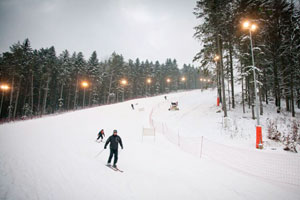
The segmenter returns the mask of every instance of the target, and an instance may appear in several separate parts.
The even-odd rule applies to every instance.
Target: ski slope
[[[214,141],[229,145],[236,145],[220,134],[221,113],[216,113],[215,103],[216,91],[194,91],[169,94],[167,100],[162,96],[133,100],[121,103],[93,108],[34,120],[6,124],[0,125],[0,199],[15,200],[33,200],[37,199],[62,200],[70,199],[79,200],[83,199],[96,200],[181,200],[186,198],[190,200],[209,199],[264,199],[286,199],[300,199],[300,188],[296,185],[281,183],[242,172],[222,164],[205,156],[200,158],[183,151],[161,132],[157,131],[155,140],[151,137],[144,137],[142,142],[142,127],[151,127],[151,121],[155,123],[161,123],[187,137],[203,136]],[[119,158],[118,165],[125,173],[116,172],[105,166],[109,153],[108,149],[97,155],[103,149],[104,143],[95,142],[98,132],[103,128],[107,137],[112,134],[112,129],[117,129],[119,136],[123,139],[124,150],[119,150]],[[171,101],[178,101],[180,111],[167,111]],[[135,104],[135,110],[131,110],[131,104]]]

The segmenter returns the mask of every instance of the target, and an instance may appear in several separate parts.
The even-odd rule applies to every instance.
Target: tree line
[[[194,9],[194,13],[201,23],[195,27],[195,37],[201,42],[203,47],[199,53],[195,56],[194,60],[199,60],[202,66],[211,68],[217,76],[218,89],[218,93],[221,100],[226,98],[230,104],[229,107],[235,108],[235,103],[234,82],[240,82],[242,89],[242,98],[243,110],[245,113],[245,106],[252,110],[252,117],[255,118],[254,106],[255,94],[257,91],[259,102],[259,111],[262,116],[263,112],[262,102],[268,104],[271,100],[276,106],[279,113],[283,108],[283,104],[285,110],[289,112],[295,118],[295,106],[300,107],[300,14],[299,1],[288,0],[198,0]],[[256,25],[256,30],[251,31],[251,36],[253,43],[253,52],[255,63],[255,70],[258,89],[254,91],[254,84],[253,69],[249,30],[245,30],[242,25],[245,20]],[[221,91],[225,85],[222,85],[222,78],[228,79],[228,94]],[[216,55],[220,56],[220,60],[214,59]],[[223,67],[225,71],[221,77]],[[226,100],[224,103],[226,112]]]
[[[0,117],[4,120],[11,120],[22,117],[29,117],[71,110],[75,110],[80,108],[112,103],[134,98],[161,94],[182,89],[195,89],[201,86],[199,79],[201,77],[211,77],[211,73],[207,70],[202,70],[198,69],[193,66],[185,64],[179,69],[176,59],[166,59],[165,63],[145,61],[140,61],[140,59],[124,61],[123,56],[114,52],[107,60],[99,61],[95,50],[87,61],[82,52],[77,52],[70,53],[67,49],[57,56],[54,46],[37,50],[32,49],[30,43],[29,39],[25,39],[23,43],[17,42],[10,47],[10,51],[2,53],[0,57],[0,85],[5,83],[9,85],[9,91],[2,90],[1,112]],[[84,80],[86,83],[86,89],[81,85]],[[121,81],[123,79],[127,81],[123,85]],[[182,76],[186,79],[181,80]],[[170,82],[165,81],[169,79]]]

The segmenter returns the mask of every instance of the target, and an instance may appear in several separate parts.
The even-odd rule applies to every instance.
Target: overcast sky
[[[72,52],[83,52],[87,60],[95,49],[100,60],[108,58],[114,51],[124,56],[126,60],[138,58],[145,60],[165,62],[166,58],[176,58],[180,67],[185,63],[192,63],[193,56],[199,51],[200,44],[193,37],[194,32],[193,27],[197,25],[197,21],[192,12],[196,4],[196,0],[0,0],[0,53],[8,51],[10,46],[18,41],[23,42],[25,38],[29,38],[31,44],[34,49],[39,49],[45,47],[55,46],[57,54],[60,54],[63,50],[67,49]]]

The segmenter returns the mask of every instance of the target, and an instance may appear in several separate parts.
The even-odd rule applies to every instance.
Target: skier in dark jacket
[[[108,138],[104,146],[104,148],[105,150],[107,146],[110,142],[110,153],[107,165],[110,166],[111,161],[113,156],[114,156],[114,162],[113,167],[117,168],[116,164],[118,159],[118,147],[119,143],[120,145],[123,150],[123,146],[122,142],[121,137],[120,138],[117,134],[117,130],[114,130],[113,133],[113,135]]]
[[[99,142],[103,142],[102,141],[105,136],[104,130],[102,128],[101,130],[98,134],[98,136],[96,140],[97,142],[101,137],[101,141]]]

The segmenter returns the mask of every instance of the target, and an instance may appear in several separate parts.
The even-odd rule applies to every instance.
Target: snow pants
[[[108,161],[108,163],[111,163],[112,158],[114,155],[114,165],[116,165],[118,158],[118,149],[110,149],[110,153]]]
[[[99,138],[103,139],[103,138],[102,134],[99,134],[97,140],[99,140]]]

